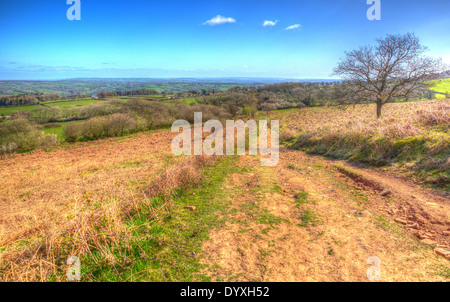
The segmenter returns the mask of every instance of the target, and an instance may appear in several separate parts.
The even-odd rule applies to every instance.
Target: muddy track
[[[408,180],[384,172],[371,169],[364,169],[348,163],[340,162],[341,167],[335,168],[340,172],[354,181],[356,187],[368,191],[373,190],[375,196],[378,192],[380,202],[385,202],[385,206],[378,209],[388,213],[392,216],[400,223],[408,227],[413,235],[434,246],[450,246],[450,198],[445,196],[440,192],[425,188]],[[357,170],[357,174],[351,172]],[[330,169],[334,166],[328,166]]]
[[[409,229],[410,233],[414,236],[422,240],[422,242],[438,249],[449,249],[450,245],[450,198],[439,192],[419,185],[410,180],[378,170],[362,167],[356,164],[343,161],[330,161],[321,157],[310,157],[316,162],[321,164],[331,170],[336,170],[351,180],[350,185],[361,191],[368,193],[376,203],[368,203],[366,206],[379,214],[386,213],[393,217],[395,221]],[[283,149],[282,152],[298,154],[297,151]],[[450,252],[448,256],[450,260]]]
[[[224,189],[229,191],[233,210],[225,215],[226,227],[210,231],[210,240],[204,244],[205,262],[210,267],[205,271],[217,281],[367,281],[366,272],[369,267],[366,260],[374,255],[382,261],[382,281],[446,281],[449,275],[450,260],[444,257],[449,244],[449,216],[450,202],[448,198],[413,183],[379,171],[356,167],[341,161],[332,161],[316,156],[310,156],[296,150],[280,149],[280,163],[274,167],[260,167],[257,158],[246,156],[241,157],[239,164],[246,167],[250,172],[230,175]]]

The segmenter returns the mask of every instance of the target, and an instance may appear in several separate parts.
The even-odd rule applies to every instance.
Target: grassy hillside
[[[413,236],[407,228],[399,225],[387,211],[398,211],[399,216],[418,199],[442,203],[439,214],[448,212],[448,203],[435,200],[420,189],[386,198],[355,185],[334,168],[334,164],[320,157],[310,157],[299,151],[282,149],[279,166],[261,167],[257,156],[195,157],[174,157],[169,149],[174,135],[168,131],[154,131],[130,136],[60,147],[50,152],[36,152],[0,158],[1,205],[0,218],[0,281],[66,281],[67,259],[75,255],[81,260],[81,281],[152,281],[161,282],[186,281],[366,281],[367,258],[376,254],[383,262],[383,281],[444,281],[450,278],[447,259],[434,254],[433,250]],[[445,223],[432,212],[424,213],[425,204],[412,213],[421,213],[438,235],[445,229]],[[392,177],[384,181],[398,187],[403,184]]]
[[[450,95],[450,79],[441,79],[443,80],[439,80],[433,81],[431,88],[433,90],[437,92],[439,92],[442,94],[436,94],[436,98],[439,99],[445,99],[446,96],[444,94]]]
[[[25,111],[31,111],[35,109],[40,107],[40,105],[32,105],[28,106],[14,106],[4,107],[0,107],[0,115],[9,116],[16,112]]]
[[[62,108],[68,108],[76,106],[84,106],[97,103],[97,102],[102,101],[101,99],[89,98],[79,98],[81,99],[65,100],[60,100],[48,102],[43,103],[49,107],[56,106]]]
[[[374,117],[375,111],[374,105],[360,105],[345,109],[323,107],[288,110],[271,113],[270,118],[275,119],[280,119],[281,137],[291,146],[311,153],[325,155],[332,158],[347,159],[364,162],[376,166],[390,167],[400,170],[406,175],[415,176],[429,183],[441,188],[450,189],[450,104],[448,100],[388,104],[383,107],[383,118],[378,120]]]
[[[190,104],[197,102],[195,98],[175,98],[174,95],[168,95],[164,97],[163,95],[148,95],[144,96],[120,97],[113,97],[106,99],[108,100],[93,98],[88,98],[72,99],[43,102],[39,105],[21,106],[0,107],[0,115],[9,116],[18,112],[31,112],[32,116],[31,120],[37,120],[33,117],[36,115],[35,111],[47,108],[55,108],[67,110],[72,108],[80,110],[88,108],[92,105],[103,102],[106,106],[109,100],[118,101],[117,106],[121,106],[131,99],[140,99],[145,100],[160,101],[164,103],[170,103],[175,101]],[[57,123],[53,122],[50,126],[45,123],[43,130],[45,134],[56,134],[60,142],[64,141],[63,132],[68,123],[67,120],[62,118]]]
[[[51,107],[67,108],[81,106],[85,106],[96,103],[102,101],[101,99],[85,98],[81,98],[79,99],[58,100],[54,101],[42,102],[43,105]],[[16,106],[0,107],[0,115],[4,115],[7,116],[12,114],[16,112],[25,111],[31,111],[37,108],[41,107],[41,105],[31,105],[29,106]]]

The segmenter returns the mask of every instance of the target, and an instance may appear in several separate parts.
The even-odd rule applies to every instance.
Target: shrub
[[[169,110],[168,105],[160,102],[155,102],[139,99],[132,99],[123,105],[122,111],[138,117],[142,118],[146,120],[146,125],[150,128],[156,128],[170,125],[174,120]]]
[[[108,118],[102,117],[95,117],[85,121],[82,125],[81,130],[81,134],[85,139],[90,140],[94,140],[99,139],[107,135],[104,134],[107,132]]]
[[[106,126],[106,131],[108,136],[123,136],[125,132],[130,132],[136,130],[137,126],[136,122],[130,115],[121,113],[115,113],[117,114],[110,115],[108,118],[108,123]]]
[[[149,125],[149,127],[153,128],[157,128],[171,125],[174,120],[171,116],[168,108],[166,104],[159,102],[150,102],[148,105],[148,112],[149,114],[145,117],[148,121]]]
[[[42,141],[42,147],[46,150],[50,149],[50,147],[56,146],[58,143],[58,136],[55,134],[50,134],[45,136]]]
[[[262,111],[266,111],[268,115],[269,110],[270,111],[272,111],[278,109],[277,105],[272,103],[265,103],[261,104],[260,108]]]
[[[244,105],[242,109],[242,114],[245,116],[251,116],[255,113],[252,113],[252,107],[248,105]]]
[[[39,130],[37,125],[33,124],[25,119],[18,119],[2,124],[0,128],[0,136],[2,145],[8,145],[14,142],[17,146],[17,149],[21,151],[27,151],[32,150],[41,145],[42,140],[44,136],[43,132]]]
[[[56,122],[62,118],[62,109],[58,107],[40,107],[32,111],[32,116],[35,121],[41,124],[52,122]]]
[[[297,108],[303,108],[308,107],[302,102],[298,102],[297,104]]]
[[[55,141],[55,137],[46,138],[45,134],[40,130],[38,125],[34,124],[29,121],[25,119],[19,119],[0,124],[0,144],[2,147],[2,153],[8,153],[16,151],[30,151],[45,144],[47,145],[52,143]]]
[[[64,129],[64,137],[67,142],[75,142],[81,139],[88,140],[94,140],[107,137],[121,136],[138,130],[145,129],[146,125],[146,120],[140,119],[138,123],[133,117],[128,114],[120,113],[116,113],[111,115],[103,117],[95,117],[83,122],[77,122],[69,123]]]
[[[35,128],[28,120],[24,119],[16,119],[18,120],[13,120],[2,124],[0,127],[0,138],[4,138],[9,135],[12,135],[23,132],[27,132],[35,129]]]
[[[7,145],[1,145],[0,148],[0,155],[4,155],[15,152],[18,148],[18,145],[15,143],[11,143]]]
[[[64,129],[63,136],[66,142],[76,142],[78,138],[81,134],[81,123],[72,122],[72,123],[67,124],[65,128]]]

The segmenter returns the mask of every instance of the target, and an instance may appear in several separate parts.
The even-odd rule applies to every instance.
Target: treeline
[[[36,108],[30,112],[30,119],[40,124],[59,122],[64,122],[76,120],[82,120],[97,116],[102,116],[109,115],[114,113],[119,112],[121,106],[123,105],[124,101],[116,100],[109,101],[104,101],[89,105],[84,106],[68,107],[47,106],[43,106]]]
[[[73,99],[87,98],[91,98],[91,95],[85,94],[74,94],[64,97],[59,98],[62,100]]]
[[[263,103],[266,102],[272,103],[271,99],[277,99],[292,103],[302,103],[308,106],[313,106],[322,105],[324,101],[328,101],[331,97],[333,89],[339,83],[333,82],[313,82],[309,83],[287,82],[286,83],[274,84],[262,86],[257,89],[258,92],[261,97],[260,98]]]
[[[261,86],[257,88],[253,87],[234,87],[226,91],[217,91],[213,94],[207,94],[197,98],[197,102],[203,104],[208,104],[223,107],[233,115],[237,115],[241,114],[253,116],[257,110],[266,111],[302,107],[340,105],[348,103],[350,98],[356,98],[361,97],[357,92],[357,87],[351,83],[345,82],[313,82],[309,83],[289,82],[284,83],[274,84]],[[416,99],[426,98],[430,99],[434,97],[435,92],[430,90],[416,89],[408,99],[396,99],[393,101],[406,101]],[[360,103],[370,103],[375,101],[363,95],[363,99],[357,101]],[[348,93],[353,90],[355,90],[355,93]],[[356,102],[352,99],[351,102]]]
[[[97,95],[100,98],[104,98],[116,96],[128,96],[147,95],[156,95],[160,93],[156,90],[152,89],[142,89],[138,90],[120,91],[108,91],[98,92]]]
[[[44,135],[42,128],[50,125],[41,126],[37,123],[56,122],[62,117],[80,119],[67,124],[63,131],[64,139],[68,142],[85,141],[126,135],[142,131],[170,127],[174,121],[184,119],[193,124],[195,112],[203,112],[203,120],[219,120],[224,121],[231,118],[231,114],[223,108],[210,105],[189,104],[182,102],[165,103],[138,99],[132,99],[128,101],[117,100],[97,103],[92,105],[75,108],[42,107],[32,111],[32,121],[24,119],[18,119],[6,122],[0,124],[0,155],[15,152],[30,151],[39,147],[47,148],[56,145],[58,140],[56,135]]]
[[[0,97],[0,106],[20,106],[35,105],[41,102],[46,102],[58,100],[72,99],[83,98],[88,98],[92,96],[88,95],[81,95],[77,94],[64,97],[57,94],[45,94],[39,93],[37,94],[22,94],[18,95],[4,96]]]
[[[194,112],[203,112],[203,120],[225,120],[231,118],[231,114],[222,108],[209,105],[189,105],[183,102],[165,103],[155,101],[151,102],[146,100],[138,99],[132,99],[125,103],[114,113],[103,116],[96,116],[82,122],[73,122],[68,124],[64,129],[64,139],[69,142],[93,140],[109,137],[121,136],[141,131],[166,127],[170,127],[174,121],[182,119],[192,123],[194,122]]]
[[[197,101],[202,104],[208,104],[223,107],[233,115],[245,114],[246,115],[252,115],[259,110],[266,111],[291,108],[322,105],[331,101],[333,94],[335,83],[331,82],[309,83],[299,83],[294,82],[290,83],[284,83],[261,86],[257,88],[253,87],[234,87],[224,92],[217,91],[213,94],[198,97]]]
[[[293,103],[301,102],[308,106],[314,106],[335,105],[361,103],[371,103],[377,101],[366,94],[359,93],[360,89],[357,83],[346,81],[338,82],[297,83],[285,83],[262,86],[257,89],[259,95],[266,96],[266,99],[277,98]],[[392,101],[405,101],[425,98],[430,99],[435,97],[436,92],[426,88],[422,88],[406,87],[412,90],[408,98],[401,97],[392,99]],[[387,85],[392,85],[393,83],[388,82]]]
[[[130,110],[136,114],[141,115],[145,113],[148,120],[152,120],[149,115],[157,116],[161,115],[157,110],[161,110],[163,115],[167,108],[171,108],[173,115],[177,108],[179,111],[191,111],[195,104],[190,105],[185,102],[175,100],[169,103],[163,103],[156,101],[150,101],[137,98],[133,98],[129,100],[111,99],[84,106],[68,107],[46,106],[41,106],[32,110],[28,113],[29,119],[40,124],[73,121],[84,120],[98,116],[105,116],[117,113],[129,113]],[[212,107],[211,105],[216,105],[218,110],[222,112],[226,112],[228,116],[232,117],[242,112],[230,99],[227,103],[220,102],[200,105],[209,105],[208,107],[202,106],[202,108]],[[255,104],[256,100],[254,97],[249,100],[240,100],[245,96],[232,94],[230,97],[235,99],[238,105],[242,104]],[[189,116],[184,116],[185,120]],[[191,109],[187,110],[186,107]],[[154,110],[149,109],[154,108]]]
[[[20,94],[22,95],[6,96],[0,97],[0,106],[18,106],[33,105],[37,104],[41,102],[51,101],[61,99],[61,96],[56,94]]]

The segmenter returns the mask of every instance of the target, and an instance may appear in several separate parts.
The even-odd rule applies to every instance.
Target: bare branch
[[[426,82],[438,78],[446,70],[441,60],[423,56],[428,48],[421,45],[419,40],[414,34],[408,33],[404,35],[388,35],[383,39],[376,39],[377,45],[362,47],[358,50],[347,52],[345,57],[341,59],[337,67],[333,70],[333,74],[347,81],[347,86],[341,88],[335,93],[340,102],[348,103],[353,102],[375,102],[379,105],[377,109],[377,116],[381,116],[381,106],[397,98],[407,98],[414,93],[422,89],[426,89]],[[343,98],[347,98],[344,102]]]

